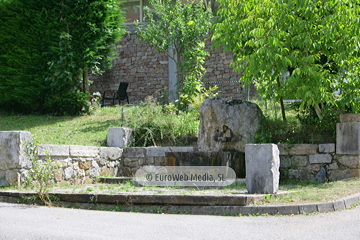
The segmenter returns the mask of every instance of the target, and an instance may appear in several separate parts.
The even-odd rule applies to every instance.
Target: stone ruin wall
[[[152,46],[138,39],[136,33],[130,33],[124,37],[117,45],[119,49],[118,59],[114,60],[112,69],[108,70],[100,76],[90,76],[90,80],[94,82],[90,87],[90,92],[101,92],[111,90],[117,90],[120,81],[129,82],[128,92],[130,103],[137,103],[143,101],[150,96],[157,98],[168,91],[168,57],[166,54],[157,52]],[[222,48],[216,49],[211,48],[212,42],[206,41],[206,49],[211,54],[206,59],[205,65],[206,73],[204,80],[204,85],[208,87],[216,85],[219,87],[218,91],[220,97],[231,98],[238,98],[243,99],[256,97],[254,86],[244,87],[243,84],[238,82],[241,74],[233,72],[229,64],[232,60],[232,54],[223,52]]]
[[[165,166],[167,161],[173,160],[166,157],[174,158],[166,154],[171,152],[175,153],[180,152],[186,153],[195,151],[194,147],[145,147],[133,148],[99,147],[68,145],[47,145],[39,144],[39,156],[42,160],[46,158],[45,149],[51,153],[51,159],[60,163],[60,167],[55,173],[55,179],[57,183],[90,184],[100,176],[122,176],[131,177],[140,166],[149,165]],[[356,177],[360,177],[360,155],[340,155],[335,153],[335,143],[327,144],[303,144],[287,145],[279,144],[280,156],[280,179],[292,179],[302,181],[332,181]],[[0,165],[0,185],[17,184],[24,180],[30,165],[23,159],[21,164],[10,164],[7,169],[5,164]]]
[[[355,177],[360,177],[360,155],[350,155],[336,154],[336,147],[335,143],[329,143],[325,144],[293,144],[295,145],[278,144],[280,152],[280,179],[292,179],[300,181],[318,181],[320,182],[340,180]]]

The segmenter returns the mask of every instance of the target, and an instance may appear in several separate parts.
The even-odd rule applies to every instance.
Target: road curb
[[[113,195],[109,194],[86,194],[50,193],[59,201],[66,203],[72,203],[83,204],[85,209],[87,205],[93,204],[122,205],[122,211],[129,211],[167,213],[181,213],[190,214],[213,215],[290,215],[331,212],[347,209],[359,205],[360,201],[360,193],[355,194],[335,201],[322,203],[291,205],[250,206],[249,205],[263,198],[265,195],[255,195],[251,196],[251,194],[242,197],[236,196],[228,196],[168,195],[131,195],[117,194]],[[36,192],[0,191],[0,201],[7,202],[22,202],[19,200],[35,196]]]

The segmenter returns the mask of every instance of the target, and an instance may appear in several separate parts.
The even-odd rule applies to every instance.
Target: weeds
[[[31,164],[31,169],[29,170],[29,174],[26,179],[26,186],[29,186],[37,192],[38,196],[42,202],[46,205],[51,205],[51,200],[49,196],[49,189],[53,186],[54,182],[54,172],[58,167],[51,159],[49,153],[45,151],[46,156],[46,160],[40,160],[38,156],[38,145],[32,141],[28,141],[24,143],[25,152],[29,157]]]

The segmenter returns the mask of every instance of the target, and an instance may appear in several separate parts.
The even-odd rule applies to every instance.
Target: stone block
[[[289,156],[280,156],[280,168],[287,168],[291,167],[292,163],[291,161],[291,157]]]
[[[319,153],[335,153],[335,144],[333,143],[329,143],[325,144],[319,144]]]
[[[239,206],[239,213],[243,215],[252,215],[257,213],[258,211],[258,207],[256,206]]]
[[[160,157],[158,156],[165,157],[165,152],[193,152],[195,148],[191,147],[147,147],[146,150],[146,156],[149,157]]]
[[[201,105],[200,112],[200,122],[197,146],[199,151],[208,151],[235,150],[243,152],[245,151],[245,145],[248,143],[253,143],[255,135],[260,126],[260,120],[263,115],[261,109],[256,104],[238,99],[233,99],[231,100],[215,97],[206,99]],[[226,141],[219,141],[220,139],[226,137]]]
[[[90,178],[86,177],[82,180],[82,184],[92,184],[93,182],[94,181]]]
[[[140,147],[135,147],[133,148],[125,148],[123,151],[123,152],[122,156],[125,157],[146,157],[146,148]]]
[[[91,164],[91,168],[89,170],[89,176],[92,177],[98,176],[100,171],[100,168],[96,161],[92,161]]]
[[[318,212],[322,213],[327,212],[332,212],[336,209],[334,209],[334,205],[333,202],[328,202],[326,203],[319,203],[317,204]]]
[[[74,175],[74,171],[73,168],[69,167],[65,169],[64,172],[64,179],[67,180],[71,179]]]
[[[319,182],[325,182],[327,179],[326,175],[326,171],[324,167],[323,166],[317,174],[316,173],[315,179]]]
[[[327,166],[327,170],[334,170],[339,169],[338,165],[335,161],[334,163],[332,163]]]
[[[335,211],[347,209],[345,208],[345,204],[343,200],[338,200],[333,202],[334,208]]]
[[[39,144],[38,147],[38,153],[40,157],[46,157],[46,153],[47,151],[50,155],[52,159],[59,157],[65,157],[65,158],[69,157],[70,153],[70,146],[68,145],[53,145],[43,144]]]
[[[274,144],[247,144],[245,148],[246,174],[246,186],[249,193],[257,193],[270,194],[278,192],[279,182],[279,175],[280,177],[279,168],[280,164],[279,153],[278,147]]]
[[[86,170],[90,169],[91,165],[91,162],[87,161],[88,162],[82,161],[80,162],[79,163],[79,168],[82,169]]]
[[[14,170],[7,170],[5,173],[5,185],[7,185],[18,186],[20,183],[20,173],[18,171]]]
[[[311,164],[324,163],[331,163],[332,161],[332,156],[329,154],[312,154],[314,155],[309,155],[309,161]]]
[[[296,156],[296,155],[291,157],[291,166],[294,167],[304,167],[308,165],[309,161],[309,157],[307,156]]]
[[[289,178],[292,179],[299,179],[300,177],[300,171],[296,169],[289,169]]]
[[[357,114],[351,113],[349,114],[340,114],[339,118],[340,122],[340,123],[349,122],[360,122],[360,114]]]
[[[304,205],[299,205],[299,213],[302,214],[307,213],[311,213],[318,212],[318,209],[316,204],[302,204]]]
[[[122,157],[123,149],[115,147],[101,147],[100,146],[99,151],[100,158],[107,160],[112,160],[112,161],[120,159]]]
[[[329,175],[329,180],[331,181],[335,181],[340,180],[347,179],[352,177],[352,174],[350,169],[347,169],[343,170],[331,170],[330,174]]]
[[[343,156],[345,155],[338,157],[338,163],[339,163],[349,168],[360,168],[360,155],[352,156]]]
[[[274,215],[278,214],[278,206],[258,206],[257,211],[257,213],[261,215],[264,214]]]
[[[94,158],[99,156],[99,147],[84,146],[72,145],[70,147],[70,156],[76,158],[82,157],[87,158]]]
[[[350,208],[353,207],[353,206],[358,204],[359,200],[359,196],[357,195],[351,195],[353,196],[349,196],[342,199],[344,202],[346,208]]]
[[[31,164],[27,156],[24,151],[25,149],[24,142],[32,142],[31,137],[31,133],[23,131],[2,131],[0,134],[0,170],[5,170],[17,168],[30,168]]]
[[[360,122],[345,122],[341,123],[337,123],[336,128],[336,154],[342,154],[355,155],[360,154]]]
[[[0,186],[5,185],[6,185],[5,179],[6,173],[6,171],[0,170]]]
[[[278,144],[279,152],[280,150],[280,155],[305,155],[316,154],[318,150],[318,145],[316,144],[296,144],[292,145],[284,144]]]
[[[281,215],[286,215],[299,214],[299,206],[297,205],[286,205],[282,206],[278,206],[278,213]]]
[[[57,169],[54,173],[55,181],[58,182],[62,181],[63,179],[63,170],[61,169]]]
[[[350,169],[351,178],[352,177],[359,178],[360,176],[360,169]]]
[[[123,148],[128,146],[131,142],[132,133],[132,129],[126,128],[109,128],[107,136],[107,146],[112,147],[118,147]]]

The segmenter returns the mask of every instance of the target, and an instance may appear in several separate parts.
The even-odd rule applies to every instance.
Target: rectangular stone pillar
[[[30,169],[31,163],[28,158],[24,151],[25,149],[24,143],[27,141],[31,141],[31,132],[21,131],[4,131],[0,133],[0,185],[18,185],[20,182],[21,175],[24,169]]]
[[[344,154],[355,155],[360,154],[360,122],[344,122],[340,123],[337,123],[336,128],[336,154]]]
[[[110,147],[118,147],[122,148],[126,147],[131,143],[132,129],[128,128],[109,128],[107,136],[107,146]]]
[[[279,171],[280,161],[278,148],[276,144],[246,144],[245,149],[246,180],[246,186],[249,193],[268,194],[272,194],[278,192],[280,172]]]

